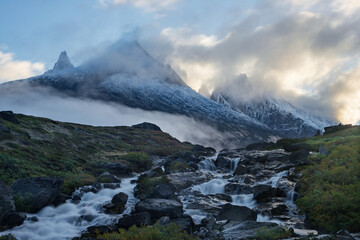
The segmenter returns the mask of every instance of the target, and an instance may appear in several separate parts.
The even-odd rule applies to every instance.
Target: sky
[[[129,37],[136,39],[148,52],[161,62],[170,64],[189,86],[195,90],[224,88],[231,89],[235,96],[243,95],[241,80],[245,73],[254,90],[251,97],[268,96],[283,98],[304,109],[330,117],[334,117],[340,122],[357,124],[360,120],[360,1],[356,0],[172,0],[64,0],[60,1],[38,0],[1,0],[0,5],[0,83],[41,74],[45,71],[52,68],[61,51],[66,50],[72,62],[76,67],[93,55],[100,49],[122,38]]]

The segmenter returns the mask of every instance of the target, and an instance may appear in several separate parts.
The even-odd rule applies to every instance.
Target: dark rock
[[[66,203],[66,200],[71,199],[71,196],[70,196],[60,193],[56,198],[53,203],[55,206],[59,206],[58,205]]]
[[[83,237],[95,237],[99,234],[101,234],[115,232],[117,231],[117,227],[114,225],[100,225],[98,226],[92,226],[88,227],[85,233],[83,234],[81,239],[83,239]]]
[[[243,175],[248,173],[248,170],[246,166],[242,164],[238,164],[238,165],[235,170],[233,174],[236,175]]]
[[[145,122],[135,125],[130,126],[133,128],[135,128],[145,130],[161,131],[162,131],[161,128],[156,125],[152,123],[146,122]]]
[[[8,225],[7,224],[7,220],[9,215],[15,213],[15,204],[11,193],[11,189],[4,183],[0,181],[0,226]]]
[[[276,223],[264,222],[249,221],[241,222],[236,221],[232,221],[223,226],[223,230],[222,232],[226,240],[227,239],[233,239],[233,236],[236,236],[236,239],[250,239],[248,240],[254,239],[254,234],[256,229],[263,227],[274,227],[278,226]]]
[[[87,215],[82,215],[79,217],[83,220],[90,222],[96,218],[97,216],[96,215],[86,214]]]
[[[307,158],[308,158],[309,154],[309,151],[304,149],[302,149],[292,152],[291,156],[290,157],[290,161],[297,166],[301,166],[310,164],[310,163]]]
[[[244,149],[242,148],[238,149],[234,149],[228,150],[230,149],[224,149],[219,152],[218,157],[222,157],[235,158],[240,157],[243,153]]]
[[[236,206],[229,204],[225,204],[220,211],[216,219],[219,220],[239,221],[244,221],[251,220],[256,221],[257,216],[256,212],[247,207],[243,206]]]
[[[284,204],[279,204],[281,205],[277,205],[275,208],[271,209],[271,214],[274,215],[284,215],[289,211],[288,207]]]
[[[193,162],[197,163],[200,162],[200,158],[196,157],[192,152],[184,152],[180,153],[180,154],[176,160],[179,161],[185,162],[188,163]]]
[[[136,212],[148,212],[150,213],[152,218],[159,218],[163,216],[168,216],[171,218],[177,218],[181,216],[183,212],[183,208],[182,204],[175,200],[167,199],[147,199],[145,200],[140,202],[135,205]]]
[[[39,221],[38,217],[35,216],[27,218],[28,221],[37,222]]]
[[[109,203],[102,206],[104,207],[104,208],[109,210],[115,207],[115,204],[113,203]]]
[[[120,188],[120,183],[104,183],[103,186],[103,188],[108,189],[115,189]]]
[[[188,166],[195,171],[199,169],[199,168],[198,164],[194,163],[195,162],[191,162],[187,164],[189,165]]]
[[[232,161],[231,159],[227,157],[220,156],[218,157],[217,158],[215,162],[215,166],[219,169],[226,170],[230,170],[231,165]]]
[[[196,156],[204,156],[209,157],[214,155],[215,153],[216,155],[216,150],[214,148],[201,146],[202,145],[195,145],[192,150]]]
[[[118,176],[126,175],[130,175],[132,173],[132,169],[130,165],[127,163],[107,163],[101,166],[101,167],[105,169],[109,172]]]
[[[354,240],[356,239],[352,236],[351,235],[347,230],[341,230],[339,231],[334,235],[332,239],[337,240]]]
[[[137,226],[151,225],[151,217],[150,213],[146,212],[140,212],[138,213],[137,213],[120,218],[117,224],[117,227],[127,229],[134,225]]]
[[[11,212],[13,213],[8,213],[4,219],[5,220],[5,224],[2,224],[6,227],[10,228],[21,225],[24,221],[26,219],[26,215],[21,215],[15,212]]]
[[[327,134],[333,133],[344,130],[344,129],[348,129],[354,127],[350,124],[348,124],[344,125],[340,123],[340,124],[336,126],[332,126],[326,127],[323,129],[325,130],[324,135]]]
[[[149,172],[146,172],[145,174],[148,178],[159,177],[164,175],[164,172],[161,167],[158,167],[154,169]]]
[[[7,121],[17,124],[19,124],[19,123],[18,119],[17,119],[12,111],[0,111],[0,118],[1,118]]]
[[[59,177],[35,177],[33,178],[28,178],[16,180],[11,187],[14,195],[15,203],[17,203],[17,200],[21,202],[21,208],[17,208],[18,211],[27,211],[33,213],[50,204],[54,204],[56,200],[59,196],[61,187],[65,181]]]
[[[121,192],[117,194],[112,198],[111,203],[114,206],[110,206],[110,204],[107,204],[105,208],[110,209],[115,213],[119,214],[123,212],[125,208],[125,205],[128,199],[128,195],[122,192]]]
[[[186,216],[186,217],[177,218],[173,220],[170,221],[170,223],[173,223],[179,226],[180,226],[180,230],[181,232],[185,231],[189,233],[190,234],[192,233],[195,225],[192,218],[190,216]]]
[[[260,151],[269,150],[276,149],[276,148],[280,149],[283,147],[277,144],[272,142],[257,142],[259,143],[254,143],[247,146],[245,149],[249,151],[252,150],[262,150]]]
[[[173,199],[175,198],[175,194],[176,188],[173,184],[169,183],[163,183],[155,187],[153,194],[152,193],[151,198],[158,198],[169,199]]]
[[[72,203],[75,203],[76,204],[80,202],[81,201],[81,197],[78,195],[76,195],[72,197]]]
[[[116,176],[115,175],[108,172],[105,172],[101,174],[97,179],[98,182],[103,183],[121,183],[121,179],[120,179]]]
[[[228,202],[232,202],[232,198],[231,196],[227,194],[218,193],[213,196],[216,197],[218,199],[223,200]]]
[[[230,183],[226,185],[225,186],[225,193],[230,194],[251,194],[253,191],[251,186],[243,184]]]
[[[272,186],[266,185],[258,185],[253,188],[254,198],[255,200],[260,201],[264,200],[268,198],[271,198],[276,196],[276,189],[271,187]]]

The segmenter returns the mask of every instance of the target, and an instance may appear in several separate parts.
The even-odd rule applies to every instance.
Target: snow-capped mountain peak
[[[70,61],[70,60],[67,55],[66,51],[62,51],[59,57],[57,62],[55,64],[53,68],[53,71],[60,71],[66,69],[74,68],[74,67]]]

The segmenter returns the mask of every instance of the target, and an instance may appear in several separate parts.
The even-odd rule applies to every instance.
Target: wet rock
[[[72,197],[72,201],[71,202],[76,204],[80,202],[81,201],[81,197],[78,195],[76,195]]]
[[[208,157],[212,156],[216,154],[216,150],[214,148],[201,146],[202,145],[195,145],[192,150],[194,152],[195,156],[204,156]]]
[[[149,178],[159,177],[164,175],[164,172],[161,167],[158,167],[154,169],[149,172],[146,172],[145,175]]]
[[[190,216],[186,216],[178,218],[171,220],[170,219],[168,216],[163,216],[165,217],[161,217],[157,222],[159,224],[164,226],[168,226],[169,224],[173,223],[180,227],[180,232],[187,231],[190,235],[193,231],[193,229],[195,225],[192,218]]]
[[[121,183],[121,179],[120,179],[116,176],[115,175],[108,172],[105,172],[101,174],[97,179],[98,182],[101,183]]]
[[[66,203],[66,200],[71,199],[71,196],[69,196],[65,194],[60,193],[54,201],[53,203],[55,206],[59,206],[58,205]]]
[[[213,196],[220,200],[223,200],[227,202],[232,202],[232,197],[230,195],[226,194],[225,194],[220,193],[216,194]]]
[[[124,175],[126,176],[131,174],[132,173],[132,169],[130,165],[127,163],[106,163],[101,166],[101,167],[105,169],[109,172],[118,176],[122,176]]]
[[[277,192],[276,189],[271,187],[272,186],[266,185],[258,185],[253,188],[254,198],[255,200],[259,201],[266,200],[264,199],[275,197]]]
[[[136,212],[148,212],[150,213],[152,218],[159,218],[163,216],[168,216],[171,218],[178,218],[182,215],[183,211],[183,207],[182,204],[175,200],[169,199],[147,199],[145,200],[140,202],[135,205]]]
[[[19,124],[19,121],[18,120],[12,111],[0,111],[0,118],[1,118],[7,121],[17,124]]]
[[[242,164],[238,164],[238,165],[235,170],[233,174],[236,175],[243,175],[248,173],[248,170],[246,166]]]
[[[231,166],[232,160],[230,158],[222,156],[220,156],[216,159],[215,164],[215,166],[219,169],[227,171],[229,171]]]
[[[152,193],[151,198],[158,198],[169,199],[173,199],[175,198],[175,194],[176,188],[173,184],[169,183],[164,183],[155,187],[153,194]]]
[[[230,194],[251,194],[253,191],[251,186],[244,184],[243,184],[230,183],[225,186],[225,193]]]
[[[111,209],[112,212],[119,214],[123,212],[125,208],[125,205],[128,199],[128,195],[122,192],[121,192],[117,194],[112,198],[112,199],[110,204],[106,204],[104,207],[104,208],[109,209]]]
[[[124,216],[124,217],[119,219],[117,225],[118,228],[122,228],[127,229],[134,225],[140,227],[138,226],[150,225],[151,223],[151,217],[150,213],[146,212],[141,212],[130,215]]]
[[[17,208],[18,211],[27,211],[33,213],[50,204],[54,204],[60,193],[61,187],[65,181],[59,177],[35,177],[33,178],[28,178],[16,180],[11,187],[14,195],[15,203],[17,203],[17,201],[21,202],[20,208]]]
[[[94,237],[96,240],[96,236],[99,234],[101,234],[115,232],[117,231],[117,226],[113,225],[101,225],[97,226],[91,226],[87,228],[87,229],[82,235],[80,239],[89,238]]]
[[[32,217],[27,218],[28,221],[34,222],[38,222],[39,221],[38,217],[34,216]]]
[[[200,184],[214,178],[214,175],[210,173],[198,172],[185,172],[181,173],[175,173],[167,175],[170,181],[176,188],[178,190],[184,189],[190,187],[191,185]]]
[[[239,157],[243,155],[244,149],[242,148],[238,149],[230,149],[232,150],[227,149],[221,150],[218,155],[218,157],[222,157],[235,158]]]
[[[284,215],[289,211],[288,207],[284,204],[280,204],[278,205],[272,209],[271,210],[271,214],[274,215]]]
[[[104,183],[103,186],[104,189],[115,189],[120,188],[120,183]]]
[[[139,124],[133,125],[130,127],[144,130],[161,131],[162,131],[161,128],[156,125],[152,123],[146,122],[144,122]]]
[[[337,240],[354,240],[356,239],[352,236],[351,235],[347,230],[341,230],[339,231],[334,235],[332,239]]]
[[[11,193],[11,189],[4,183],[0,181],[0,226],[6,226],[10,225],[8,223],[8,219],[13,217],[13,214],[17,214],[15,212],[15,204]],[[22,222],[18,224],[18,225],[22,224]],[[10,227],[12,227],[13,226],[8,226]]]
[[[257,216],[256,212],[247,207],[243,206],[236,206],[229,204],[225,204],[220,211],[216,219],[219,220],[239,221],[244,221],[251,220],[256,221]]]

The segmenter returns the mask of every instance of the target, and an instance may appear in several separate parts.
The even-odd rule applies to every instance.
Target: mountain
[[[215,102],[193,91],[169,65],[165,65],[157,61],[149,54],[135,41],[118,41],[93,58],[78,67],[73,67],[65,52],[61,53],[58,61],[53,68],[42,75],[27,79],[10,82],[1,86],[0,91],[6,84],[6,88],[20,88],[22,83],[27,83],[34,88],[30,91],[36,91],[36,86],[49,87],[57,93],[79,98],[92,99],[121,104],[134,108],[138,108],[151,111],[158,111],[190,117],[222,132],[224,137],[222,139],[214,138],[214,140],[224,146],[242,146],[259,141],[267,141],[287,135],[277,129],[272,129],[273,126],[250,114],[232,108],[220,101]],[[306,130],[294,135],[299,137],[308,135],[311,131]],[[289,129],[289,131],[298,131],[298,129]]]
[[[319,116],[312,115],[282,99],[276,99],[266,95],[262,95],[255,97],[240,97],[244,94],[253,95],[255,91],[254,87],[249,82],[245,74],[240,76],[238,80],[228,85],[224,85],[213,92],[210,98],[214,101],[246,115],[264,124],[281,136],[290,138],[309,137],[313,136],[318,130],[323,131],[325,127],[336,124],[336,122],[330,120]],[[237,95],[232,94],[232,90],[239,88],[240,86],[241,90],[236,91]]]

